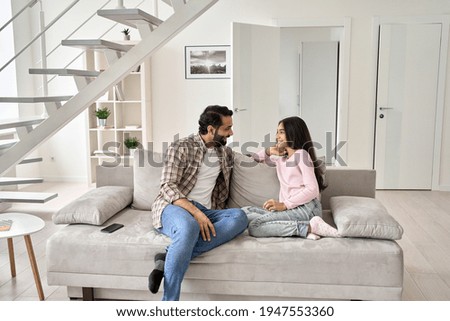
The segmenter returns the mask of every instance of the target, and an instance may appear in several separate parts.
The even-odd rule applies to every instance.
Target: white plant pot
[[[132,158],[134,156],[136,149],[137,148],[130,148],[127,150],[129,150],[129,154]]]
[[[107,119],[99,119],[98,117],[98,126],[101,127],[105,127],[106,125]]]

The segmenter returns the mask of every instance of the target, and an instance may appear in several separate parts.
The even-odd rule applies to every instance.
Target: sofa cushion
[[[52,218],[55,224],[70,224],[79,223],[95,225],[101,225],[107,220],[127,206],[131,204],[133,191],[131,187],[117,186],[103,186],[89,191],[74,201],[70,203],[55,213]]]
[[[349,196],[336,196],[330,198],[330,205],[334,221],[340,234],[345,237],[359,237],[398,240],[402,238],[403,229],[397,221],[389,214],[384,206],[377,200],[372,198]]]
[[[159,192],[160,188],[160,183],[163,165],[163,158],[161,154],[147,150],[137,150],[134,155],[134,165],[133,170],[134,186],[132,207],[139,210],[151,210],[152,204]]]
[[[235,153],[234,160],[234,164],[230,186],[230,194],[227,205],[229,208],[249,206],[262,206],[264,202],[271,198],[278,199],[279,195],[279,182],[277,176],[275,167],[270,166],[264,163],[258,163],[251,157],[239,153]]]

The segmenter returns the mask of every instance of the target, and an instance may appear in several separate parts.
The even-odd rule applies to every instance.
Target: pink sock
[[[321,217],[317,216],[314,216],[310,221],[310,223],[311,233],[316,234],[321,236],[332,237],[341,237],[337,230],[325,222]]]
[[[321,237],[317,235],[312,233],[308,233],[306,237],[307,239],[314,240],[319,240],[320,238]]]

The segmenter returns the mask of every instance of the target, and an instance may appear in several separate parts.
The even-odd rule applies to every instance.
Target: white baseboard
[[[439,191],[443,191],[450,192],[450,186],[446,185],[440,185],[439,187]]]

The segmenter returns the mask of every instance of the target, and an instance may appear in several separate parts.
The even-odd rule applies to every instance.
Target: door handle
[[[245,111],[248,109],[244,109],[234,108],[235,113],[236,112]]]
[[[394,109],[394,107],[379,107],[380,110],[385,110]]]

